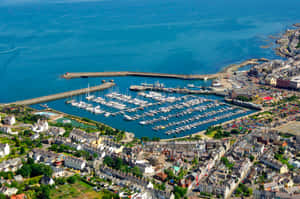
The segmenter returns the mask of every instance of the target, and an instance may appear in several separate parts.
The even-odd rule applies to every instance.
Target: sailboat
[[[94,95],[90,95],[89,88],[89,83],[88,86],[88,93],[86,97],[87,100],[91,100],[95,98],[95,96]]]

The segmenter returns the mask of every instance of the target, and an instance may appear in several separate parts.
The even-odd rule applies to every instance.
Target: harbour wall
[[[95,87],[86,88],[70,91],[65,92],[42,97],[34,98],[26,100],[18,101],[6,104],[3,105],[13,105],[11,104],[20,105],[29,105],[41,103],[65,98],[78,95],[84,94],[89,92],[93,92],[107,89],[112,87],[116,84],[112,82],[107,82],[100,85],[94,86]]]
[[[261,62],[267,62],[268,60],[264,58],[259,58],[261,59],[250,59],[243,62],[239,64],[233,64],[226,67],[224,69],[217,73],[213,74],[177,74],[161,73],[141,72],[124,71],[112,72],[87,72],[69,73],[65,73],[65,74],[61,76],[66,79],[80,78],[97,77],[108,77],[129,76],[133,76],[148,77],[167,78],[171,78],[187,80],[200,80],[215,79],[227,74],[235,71],[244,66],[249,65],[256,65],[260,63]]]
[[[197,80],[213,79],[218,78],[220,74],[200,75],[187,75],[175,74],[159,73],[139,72],[121,71],[123,72],[87,72],[71,73],[67,73],[62,76],[63,78],[68,79],[78,78],[97,77],[108,77],[127,76],[131,76],[150,77],[169,78],[181,79],[188,80]]]

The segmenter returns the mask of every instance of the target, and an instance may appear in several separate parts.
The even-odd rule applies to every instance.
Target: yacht
[[[124,120],[130,121],[134,120],[132,117],[125,114],[124,116]]]

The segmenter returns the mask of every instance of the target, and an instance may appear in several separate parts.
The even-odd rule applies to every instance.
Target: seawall
[[[198,80],[215,79],[227,74],[235,71],[244,66],[249,65],[256,65],[260,63],[258,62],[267,62],[268,60],[264,58],[259,58],[261,59],[250,59],[243,62],[239,64],[233,64],[228,66],[224,68],[219,72],[214,74],[177,74],[163,73],[141,72],[124,71],[112,72],[87,72],[69,73],[65,73],[65,74],[61,76],[66,79],[80,78],[97,77],[108,77],[129,76],[133,76],[148,77],[167,78],[171,78],[189,80]]]
[[[13,105],[11,104],[20,105],[29,105],[41,103],[54,100],[61,99],[77,95],[85,94],[85,93],[98,91],[107,89],[113,87],[115,84],[116,83],[108,82],[100,85],[88,88],[86,88],[70,91],[65,92],[51,95],[35,98],[30,99],[26,100],[18,101],[6,104],[3,105]]]

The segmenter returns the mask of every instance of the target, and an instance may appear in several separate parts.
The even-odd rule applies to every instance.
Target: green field
[[[52,189],[50,195],[51,198],[56,199],[100,199],[102,198],[102,194],[93,190],[93,187],[81,181],[79,181],[74,184],[70,185],[71,184],[59,185],[57,189]]]
[[[58,123],[62,123],[64,119],[65,120],[70,120],[72,125],[73,126],[79,128],[97,128],[94,126],[85,124],[77,122],[77,121],[67,118],[60,118],[55,121]]]

